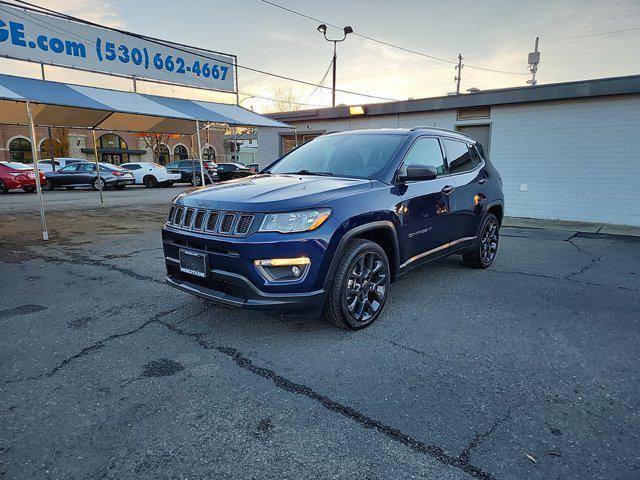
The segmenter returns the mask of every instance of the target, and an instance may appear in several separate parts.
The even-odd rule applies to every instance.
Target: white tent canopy
[[[194,134],[199,131],[201,123],[215,123],[236,126],[290,127],[285,124],[262,116],[236,105],[172,98],[55,82],[0,74],[0,124],[29,126],[34,163],[34,173],[39,200],[43,240],[49,239],[38,171],[35,126],[92,129],[97,175],[100,179],[100,171],[95,130],[109,130],[154,133]],[[200,167],[201,185],[205,184],[205,170],[200,157]],[[196,135],[198,151],[202,152],[200,135]],[[103,207],[104,200],[100,186],[100,200]]]
[[[288,125],[262,116],[236,105],[164,97],[92,87],[81,86],[49,81],[0,74],[0,124],[29,125],[25,105],[27,101],[31,103],[34,123],[39,126],[51,126],[139,132],[193,134],[196,130],[194,122],[226,124],[232,126],[243,126],[288,127]]]

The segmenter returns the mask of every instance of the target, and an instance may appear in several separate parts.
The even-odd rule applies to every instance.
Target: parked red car
[[[32,192],[36,190],[35,176],[33,172],[33,166],[14,162],[0,161],[0,194],[5,193],[12,189],[22,189],[26,192]],[[46,182],[46,178],[43,172],[39,171],[41,184],[43,186]]]

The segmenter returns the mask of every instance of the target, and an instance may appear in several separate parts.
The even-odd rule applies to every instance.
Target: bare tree
[[[176,139],[181,136],[177,134],[155,133],[139,133],[135,135],[139,138],[143,139],[146,146],[154,155],[154,160],[162,162],[159,157],[158,153],[160,145],[165,145],[171,139]],[[168,161],[170,159],[168,157],[164,160]]]
[[[291,87],[283,87],[275,89],[274,93],[273,111],[276,112],[292,111],[299,110],[302,108],[300,97],[296,95]]]
[[[53,147],[53,154],[55,158],[68,157],[69,153],[69,129],[61,127],[59,128],[51,128],[51,136]],[[49,158],[50,152],[49,138],[47,136],[41,146],[41,151],[44,152],[43,157]]]

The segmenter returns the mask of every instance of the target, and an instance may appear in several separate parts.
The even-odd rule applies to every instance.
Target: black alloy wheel
[[[345,291],[347,308],[353,319],[357,322],[367,322],[378,313],[384,302],[386,292],[388,273],[384,260],[376,252],[368,251],[359,256],[353,265],[347,281],[347,287]]]
[[[496,219],[490,219],[485,224],[481,240],[481,256],[483,263],[488,264],[492,263],[496,255],[498,243],[498,225]]]
[[[157,187],[158,183],[157,179],[152,175],[148,175],[143,178],[143,183],[146,188],[152,188]]]
[[[499,242],[499,231],[500,225],[495,215],[489,213],[486,216],[479,231],[479,236],[473,248],[463,254],[463,260],[466,265],[475,268],[483,269],[489,267],[493,262],[496,256]]]
[[[375,321],[382,311],[386,301],[390,280],[390,269],[388,259],[385,252],[380,245],[372,241],[364,239],[354,239],[348,244],[338,266],[332,286],[328,294],[324,315],[331,323],[344,329],[357,330],[366,327]]]

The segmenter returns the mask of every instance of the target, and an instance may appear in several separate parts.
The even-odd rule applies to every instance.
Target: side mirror
[[[403,183],[409,181],[416,181],[431,180],[436,178],[438,173],[435,166],[431,165],[415,164],[411,164],[402,168],[397,177],[397,181]]]

